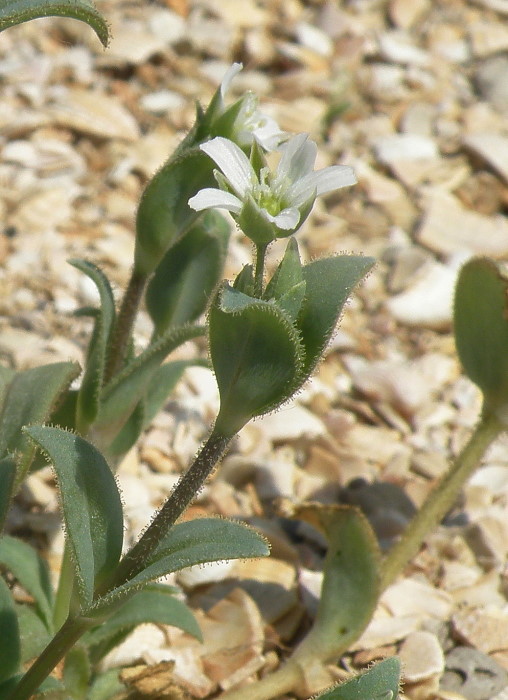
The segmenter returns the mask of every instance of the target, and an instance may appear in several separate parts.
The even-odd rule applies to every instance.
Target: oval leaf
[[[463,266],[459,275],[455,294],[454,313],[454,328],[456,347],[465,372],[472,381],[477,384],[483,393],[487,404],[494,409],[508,403],[508,327],[507,308],[508,281],[502,274],[496,263],[487,259],[472,259]]]
[[[81,604],[85,607],[92,602],[94,586],[117,565],[121,553],[123,538],[123,521],[121,501],[115,480],[104,458],[96,448],[81,437],[58,428],[43,426],[32,426],[24,430],[51,459],[58,481],[66,533],[75,568]]]
[[[317,696],[314,700],[396,700],[399,693],[400,675],[401,669],[399,660],[395,657],[391,657],[376,664],[371,668],[348,681]]]
[[[85,22],[94,30],[104,47],[107,47],[109,40],[109,29],[105,20],[92,3],[87,0],[3,0],[0,9],[0,31],[33,19],[52,16],[58,16],[70,18]]]

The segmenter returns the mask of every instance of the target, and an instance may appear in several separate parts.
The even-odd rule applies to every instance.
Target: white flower
[[[251,145],[254,138],[266,151],[275,150],[287,137],[287,133],[282,131],[275,120],[259,110],[259,99],[253,92],[247,92],[241,99],[241,105],[233,125],[233,132],[231,136],[236,143],[243,147]],[[242,63],[233,63],[223,77],[219,90],[219,101],[218,110],[223,113],[226,111],[225,100],[233,80],[243,68]]]
[[[271,173],[267,166],[260,167],[258,174],[242,150],[234,142],[221,137],[217,137],[199,146],[219,166],[220,172],[214,171],[220,189],[204,188],[189,200],[189,206],[198,211],[211,208],[227,209],[238,221],[245,234],[259,243],[290,235],[298,229],[308,215],[317,196],[356,183],[356,178],[350,166],[331,166],[318,171],[313,170],[318,148],[305,133],[293,137],[286,143],[275,173]]]

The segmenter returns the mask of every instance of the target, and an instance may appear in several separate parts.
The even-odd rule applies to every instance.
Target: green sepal
[[[21,658],[21,650],[18,621],[14,602],[10,590],[1,576],[0,579],[0,636],[2,653],[0,667],[0,684],[15,675],[18,670]]]
[[[210,354],[220,393],[221,404],[215,427],[222,435],[232,435],[242,428],[251,418],[275,409],[290,397],[299,383],[303,361],[302,346],[296,330],[288,317],[275,304],[250,297],[224,283],[212,306],[209,317],[209,336]]]
[[[14,490],[16,471],[16,462],[13,457],[7,456],[0,460],[0,535],[3,531],[8,511],[14,494]]]
[[[47,563],[43,560],[33,547],[17,538],[6,535],[0,539],[0,565],[6,567],[14,576],[27,593],[33,597],[35,609],[49,632],[53,631],[52,611],[54,600]]]
[[[303,519],[322,531],[328,540],[328,547],[323,570],[324,576],[317,613],[312,629],[297,649],[293,658],[300,659],[302,665],[309,663],[309,658],[315,658],[321,661],[341,656],[361,634],[371,619],[377,604],[380,592],[380,569],[381,555],[376,537],[367,519],[358,508],[347,506],[323,506],[319,504],[304,504],[295,509],[295,517]]]
[[[376,261],[369,257],[346,255],[317,259],[303,267],[303,277],[306,283],[306,293],[297,324],[301,334],[302,343],[305,349],[304,372],[305,378],[309,378],[321,358],[334,332],[344,306],[355,285],[363,278]]]
[[[142,195],[136,218],[136,235],[134,273],[144,277],[149,275],[157,268],[166,252],[193,224],[200,214],[188,207],[188,200],[200,190],[207,187],[212,187],[215,183],[213,175],[214,162],[197,147],[191,147],[180,151],[167,161],[147,185]]]
[[[243,233],[257,245],[265,245],[280,237],[285,237],[294,233],[294,229],[290,230],[281,229],[263,215],[262,211],[253,198],[251,193],[247,191],[244,196],[243,205],[239,214],[235,218]]]
[[[97,415],[99,409],[101,389],[103,384],[108,346],[115,318],[115,302],[111,286],[108,279],[98,267],[86,260],[69,260],[70,264],[88,276],[95,284],[100,296],[100,309],[95,315],[95,322],[87,353],[84,373],[78,395],[76,420],[80,433],[84,434]]]
[[[202,641],[201,631],[195,617],[187,606],[175,596],[175,589],[169,586],[158,584],[150,584],[147,588],[136,593],[105,621],[85,634],[81,641],[91,649],[91,655],[96,664],[111,648],[111,642],[118,638],[119,633],[128,634],[138,625],[149,622],[174,626],[186,631],[197,639]],[[100,656],[96,653],[100,648]]]
[[[454,334],[458,354],[467,376],[480,388],[484,396],[485,408],[496,412],[505,422],[508,418],[508,278],[496,262],[485,258],[474,258],[467,262],[460,271],[456,288],[454,307]]]
[[[71,362],[59,362],[29,369],[15,373],[4,393],[4,401],[1,409],[0,422],[0,457],[8,453],[15,454],[17,463],[16,485],[22,482],[29,468],[35,452],[35,447],[21,431],[22,426],[46,421],[71,383],[80,373],[79,364]]]
[[[95,447],[79,436],[61,429],[47,426],[32,426],[23,430],[50,458],[57,477],[66,535],[75,570],[80,602],[83,607],[90,605],[93,598],[94,587],[116,567],[120,557],[123,539],[123,518],[121,501],[115,479],[105,459]]]
[[[399,691],[401,667],[400,662],[396,657],[390,657],[379,662],[367,670],[359,674],[355,677],[339,685],[316,696],[314,700],[397,700]]]
[[[52,16],[57,16],[74,19],[85,22],[94,30],[104,47],[109,44],[109,29],[106,21],[89,0],[4,0],[0,9],[0,31],[33,19]]]
[[[146,390],[156,374],[158,369],[168,354],[185,342],[204,334],[205,329],[201,326],[188,325],[177,328],[171,328],[139,355],[129,362],[103,389],[101,407],[97,418],[94,424],[94,428],[101,437],[102,444],[111,443],[116,437],[131,415],[139,401],[144,398]]]
[[[126,596],[144,587],[147,583],[186,567],[209,562],[232,559],[268,556],[269,548],[265,539],[253,529],[241,523],[221,518],[200,518],[179,524],[172,527],[147,562],[145,568],[130,580],[106,594],[86,614],[100,619],[121,605]]]
[[[158,266],[147,288],[146,297],[147,309],[154,323],[157,337],[162,335],[167,329],[195,321],[204,311],[211,295],[221,278],[227,251],[227,247],[230,234],[230,227],[222,215],[214,211],[207,211],[179,241],[169,249]]]

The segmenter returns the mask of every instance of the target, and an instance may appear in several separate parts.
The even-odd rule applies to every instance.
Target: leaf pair
[[[210,354],[220,392],[221,406],[215,429],[225,435],[233,435],[253,417],[261,415],[276,408],[286,401],[308,380],[321,358],[334,330],[344,305],[354,285],[360,281],[375,261],[370,258],[344,255],[315,261],[301,266],[295,242],[291,240],[284,258],[261,299],[250,296],[254,285],[250,268],[244,268],[233,287],[223,283],[210,310],[209,322]]]

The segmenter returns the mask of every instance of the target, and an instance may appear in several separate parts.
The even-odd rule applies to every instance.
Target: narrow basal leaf
[[[93,264],[84,260],[71,260],[70,263],[90,278],[96,286],[100,297],[100,309],[95,315],[94,329],[89,344],[84,372],[77,400],[77,423],[80,432],[84,434],[87,428],[94,420],[99,409],[102,385],[103,385],[107,351],[112,328],[115,320],[115,301],[109,280],[99,268]]]
[[[397,700],[399,692],[400,676],[400,661],[394,656],[377,663],[371,668],[348,681],[341,684],[317,696],[314,700]]]
[[[7,452],[16,453],[18,466],[17,483],[21,482],[29,467],[34,453],[34,446],[21,431],[22,426],[47,420],[64,391],[68,388],[70,384],[80,373],[79,364],[70,362],[60,362],[29,369],[15,374],[7,390],[0,417],[0,457]]]
[[[14,493],[14,489],[16,470],[16,463],[13,457],[6,457],[0,460],[0,533],[2,533],[10,504]]]
[[[185,326],[179,328],[171,329],[134,359],[104,387],[100,411],[94,426],[101,434],[105,442],[108,435],[111,441],[116,436],[131,414],[139,401],[143,398],[148,385],[152,380],[159,367],[169,353],[188,340],[201,336],[204,331],[203,327],[197,326]]]
[[[117,565],[122,548],[123,534],[123,521],[121,501],[116,482],[105,459],[95,447],[79,436],[57,428],[42,426],[32,426],[24,430],[50,458],[56,472],[67,538],[72,556],[79,586],[80,601],[84,607],[92,602],[94,586]]]
[[[307,504],[295,509],[295,516],[305,520],[324,532],[329,544],[324,565],[324,576],[317,614],[312,629],[296,651],[293,658],[302,658],[302,665],[305,659],[314,657],[321,660],[340,656],[361,634],[371,619],[378,601],[380,589],[380,552],[377,540],[367,519],[358,509],[347,506],[322,506],[318,504]]]
[[[168,586],[152,584],[149,589],[138,592],[121,606],[119,610],[100,625],[88,632],[83,638],[83,643],[91,647],[101,644],[116,637],[119,632],[128,632],[143,623],[165,624],[177,627],[187,632],[200,640],[202,639],[200,628],[194,616],[188,607],[176,597],[172,588]]]
[[[288,318],[275,304],[250,297],[225,284],[221,290],[212,306],[209,317],[210,354],[218,385],[221,402],[220,410],[215,426],[222,435],[233,435],[252,418],[274,409],[289,398],[298,382],[303,361],[301,344],[297,332]]]
[[[484,395],[486,405],[495,410],[508,403],[508,280],[495,262],[484,258],[476,258],[467,262],[461,270],[456,287],[454,311],[454,328],[456,347],[464,369],[469,378],[478,385]]]
[[[268,556],[269,548],[264,538],[253,529],[241,523],[220,518],[197,518],[199,519],[178,524],[172,527],[148,561],[145,569],[125,584],[107,594],[94,608],[93,613],[99,615],[111,605],[118,601],[130,590],[136,590],[146,583],[188,566],[222,560]]]
[[[197,147],[180,149],[177,155],[169,159],[149,182],[142,195],[136,218],[135,274],[147,276],[156,269],[166,252],[189,228],[196,220],[199,214],[188,206],[187,201],[202,188],[214,186],[215,181],[213,175],[214,164],[209,157]]]
[[[334,331],[345,303],[355,286],[366,274],[374,264],[374,259],[360,256],[343,255],[316,260],[303,267],[303,274],[306,284],[306,294],[298,321],[298,326],[301,331],[301,336],[305,351],[304,373],[306,377],[310,376],[320,359]]]
[[[146,297],[147,309],[154,323],[157,335],[163,334],[168,328],[179,326],[197,320],[206,308],[210,296],[221,278],[225,259],[230,231],[229,225],[221,215],[214,211],[207,211],[179,241],[168,250],[155,272],[147,288]]]
[[[82,700],[87,697],[87,691],[90,685],[91,673],[91,665],[87,650],[81,642],[66,653],[63,671],[63,682],[67,690],[69,697],[75,700]]]
[[[85,22],[94,30],[104,47],[107,47],[109,40],[109,29],[105,20],[92,3],[87,0],[3,0],[0,9],[0,31],[33,19],[52,16],[58,16],[75,19]]]
[[[53,636],[53,632],[49,633],[48,628],[34,608],[27,604],[16,604],[16,612],[18,620],[21,650],[21,663],[23,664],[28,662],[39,656],[50,641]]]
[[[1,644],[0,683],[8,679],[18,671],[21,657],[18,622],[14,604],[10,591],[2,577],[0,577],[0,636]]]
[[[53,631],[52,619],[53,593],[49,576],[49,570],[47,564],[31,546],[19,539],[6,535],[0,539],[0,564],[7,568],[14,576],[25,590],[33,597],[36,610],[46,626],[48,631]]]

